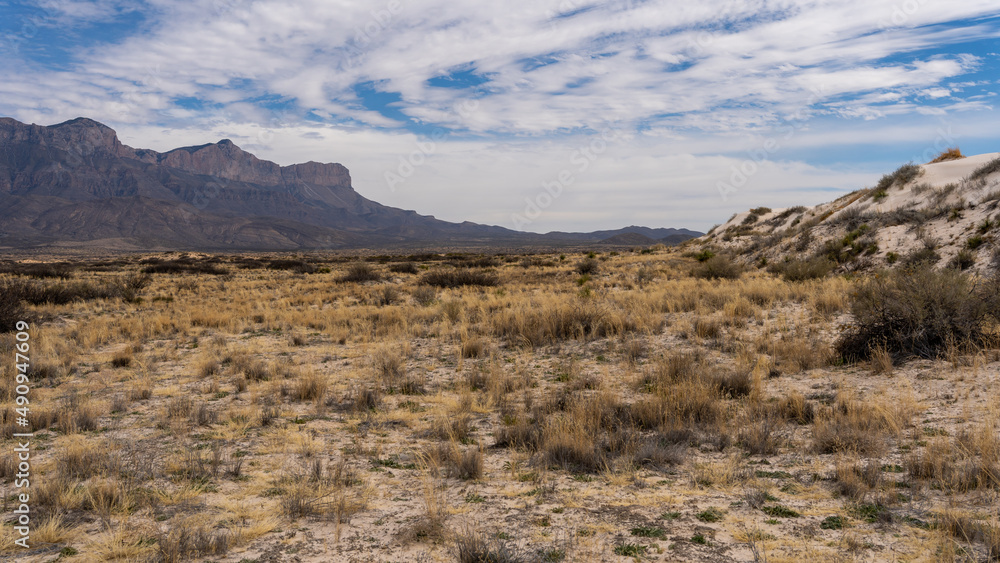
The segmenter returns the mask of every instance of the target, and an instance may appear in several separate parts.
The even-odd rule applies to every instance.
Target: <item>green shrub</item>
[[[712,258],[717,254],[708,249],[704,249],[699,252],[693,254],[692,257],[700,262],[704,262]]]
[[[986,322],[1000,318],[1000,297],[996,296],[1000,285],[996,276],[974,286],[968,275],[953,269],[935,270],[930,265],[924,264],[911,269],[901,269],[877,275],[865,281],[853,296],[851,308],[854,318],[853,325],[839,339],[836,346],[839,353],[848,361],[868,360],[875,346],[883,346],[897,360],[913,356],[931,358],[938,356],[951,341],[960,344],[983,344],[986,338]]]

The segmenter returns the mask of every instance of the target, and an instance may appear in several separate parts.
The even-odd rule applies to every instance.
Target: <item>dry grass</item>
[[[674,544],[679,558],[753,557],[744,547],[751,542],[772,561],[835,560],[844,549],[869,560],[904,549],[909,560],[932,560],[947,553],[989,556],[997,517],[984,509],[1000,487],[1000,447],[992,398],[997,360],[987,325],[975,348],[952,342],[946,358],[911,361],[876,346],[864,366],[844,364],[833,350],[863,279],[812,275],[824,264],[797,264],[787,272],[741,271],[738,276],[691,274],[706,265],[662,248],[589,257],[531,256],[299,257],[222,257],[208,263],[229,271],[225,278],[183,271],[154,274],[129,302],[119,297],[19,305],[40,319],[30,424],[42,438],[32,496],[42,536],[78,551],[80,560],[337,560],[343,548],[382,559],[599,561],[646,546],[646,556]],[[93,271],[80,264],[70,279],[93,288],[120,286],[119,271]],[[11,432],[16,422],[13,386],[0,384],[0,423]],[[0,480],[9,498],[18,467],[0,455]],[[31,279],[38,294],[55,294],[60,277]],[[15,553],[9,526],[0,537],[3,554]],[[936,531],[908,524],[907,517],[938,521]],[[0,353],[10,357],[15,340],[0,334]],[[710,507],[725,507],[720,521],[707,521]],[[3,365],[0,381],[13,381],[11,366]],[[948,516],[949,507],[967,505],[969,511]],[[134,272],[139,264],[112,266]]]

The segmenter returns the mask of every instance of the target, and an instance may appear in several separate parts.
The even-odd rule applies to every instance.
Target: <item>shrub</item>
[[[195,273],[203,273],[211,275],[225,275],[230,272],[226,269],[216,264],[201,262],[178,261],[167,261],[151,263],[142,269],[142,273],[147,274],[172,274]]]
[[[702,249],[701,251],[693,254],[691,256],[700,262],[704,262],[715,256],[715,253],[708,249]]]
[[[904,261],[904,265],[912,267],[924,265],[935,265],[941,258],[937,251],[932,246],[924,246],[914,250],[905,257]]]
[[[360,283],[372,281],[381,281],[382,276],[368,264],[364,262],[357,262],[350,265],[347,271],[340,279],[341,282],[351,282]]]
[[[85,282],[64,282],[50,283],[36,282],[20,279],[4,281],[2,287],[4,296],[8,299],[33,305],[51,304],[56,305],[61,305],[77,301],[113,298],[122,295],[116,281],[105,285],[96,285]]]
[[[433,303],[437,298],[437,291],[432,287],[417,287],[412,292],[413,299],[421,306],[427,306]]]
[[[499,278],[494,274],[489,272],[473,270],[463,270],[445,271],[440,270],[426,273],[419,283],[444,288],[453,288],[465,286],[483,286],[490,287],[499,285]]]
[[[150,275],[143,273],[129,273],[118,279],[115,284],[117,289],[118,294],[122,300],[128,303],[136,303],[141,301],[140,293],[151,281]]]
[[[461,563],[521,563],[529,560],[529,554],[520,546],[503,538],[498,534],[473,533],[459,536],[456,543],[457,560]]]
[[[720,255],[710,258],[691,271],[693,276],[705,279],[737,279],[743,274],[743,268],[729,257]]]
[[[394,273],[409,274],[415,274],[419,273],[418,267],[412,262],[403,262],[390,265],[389,270]]]
[[[283,270],[292,271],[297,273],[310,274],[317,272],[317,267],[309,263],[302,260],[280,259],[276,259],[268,262],[266,268],[270,270]]]
[[[769,269],[772,273],[778,274],[788,281],[801,281],[813,279],[823,278],[835,268],[836,264],[825,257],[814,257],[806,260],[797,259],[772,265]]]
[[[757,215],[765,215],[771,213],[772,209],[767,207],[762,206],[750,210],[751,213]]]
[[[958,147],[954,147],[943,150],[939,155],[929,162],[930,164],[965,158]]]
[[[13,262],[0,264],[0,273],[5,273],[17,275],[21,275],[39,279],[46,278],[53,278],[68,279],[73,276],[74,270],[71,264],[67,263],[28,263],[28,264]]]
[[[975,264],[976,256],[971,250],[966,248],[959,251],[949,264],[952,268],[958,269],[962,271],[969,269]]]
[[[582,275],[592,275],[597,273],[599,268],[598,261],[591,257],[589,257],[579,262],[575,267],[575,271]]]
[[[912,163],[902,165],[893,173],[882,176],[875,188],[874,193],[887,190],[896,184],[904,185],[921,174],[921,167]]]
[[[969,179],[974,181],[982,179],[989,175],[1000,171],[1000,156],[973,171],[969,178]]]
[[[0,288],[0,333],[10,332],[15,330],[17,321],[27,321],[20,293],[12,290],[11,285],[9,281],[5,281]]]
[[[926,264],[912,269],[902,269],[868,279],[854,295],[851,307],[854,318],[853,326],[837,341],[837,351],[848,361],[868,360],[875,347],[881,345],[897,360],[913,356],[929,358],[938,356],[950,342],[962,344],[982,344],[986,338],[984,322],[1000,317],[1000,301],[996,296],[998,281],[996,277],[974,287],[968,276],[952,269],[936,270]]]

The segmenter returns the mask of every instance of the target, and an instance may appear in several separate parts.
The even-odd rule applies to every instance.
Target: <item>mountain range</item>
[[[610,245],[675,244],[702,234],[684,229],[634,227],[589,233],[528,233],[468,222],[454,223],[383,205],[365,198],[353,190],[349,170],[341,164],[309,162],[287,166],[260,159],[227,140],[163,152],[129,147],[121,143],[114,129],[84,117],[51,126],[29,125],[10,118],[0,118],[0,248],[75,247],[126,250],[273,250],[411,247],[428,246],[559,246],[602,243]]]

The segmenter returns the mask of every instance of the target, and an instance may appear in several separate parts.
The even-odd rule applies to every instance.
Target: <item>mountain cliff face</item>
[[[372,202],[353,190],[349,170],[340,164],[310,162],[286,166],[259,159],[228,140],[161,153],[123,145],[112,128],[83,117],[52,126],[28,125],[7,117],[0,119],[0,247],[19,248],[42,245],[71,246],[98,246],[129,249],[275,250],[309,248],[383,247],[428,244],[477,244],[482,245],[563,244],[601,240],[607,237],[565,232],[546,236],[471,223],[452,223]],[[660,228],[667,236],[688,232]]]

